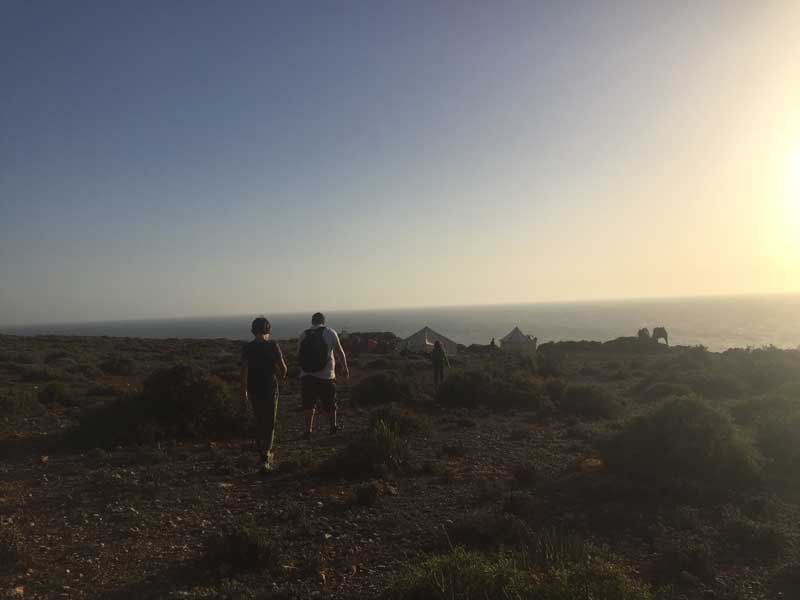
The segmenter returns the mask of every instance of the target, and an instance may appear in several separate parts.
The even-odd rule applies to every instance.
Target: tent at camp
[[[518,327],[514,327],[506,336],[501,339],[501,348],[506,351],[522,354],[530,354],[535,353],[537,345],[537,338],[523,333]]]
[[[447,354],[456,354],[458,349],[456,343],[448,338],[434,331],[426,326],[402,341],[399,347],[402,350],[407,350],[413,352],[423,352],[427,353],[432,350],[435,342],[439,341]]]

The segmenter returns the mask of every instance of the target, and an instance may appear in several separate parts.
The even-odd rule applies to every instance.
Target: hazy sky
[[[800,2],[789,0],[514,2],[340,2],[64,1],[8,0],[0,3],[0,323],[339,309],[800,290]]]

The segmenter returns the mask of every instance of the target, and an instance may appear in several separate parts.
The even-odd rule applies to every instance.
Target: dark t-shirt
[[[248,369],[247,382],[248,393],[259,394],[269,394],[277,385],[276,370],[282,358],[282,352],[277,342],[272,340],[264,342],[254,340],[244,346],[242,352],[242,363],[247,365]]]

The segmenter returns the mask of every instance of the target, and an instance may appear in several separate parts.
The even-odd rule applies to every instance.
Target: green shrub
[[[541,351],[537,353],[536,360],[536,371],[539,376],[546,378],[561,376],[562,372],[561,357],[555,352]]]
[[[134,443],[149,443],[164,439],[209,438],[225,438],[245,433],[250,419],[242,403],[232,397],[223,383],[217,378],[198,368],[182,365],[154,372],[144,381],[142,393],[130,393],[84,414],[73,434],[73,439],[79,446],[87,448],[105,448]]]
[[[656,382],[648,386],[641,394],[641,398],[646,401],[656,401],[671,397],[687,396],[692,394],[692,389],[685,384],[666,382]]]
[[[529,493],[519,490],[515,490],[506,496],[503,502],[503,510],[508,513],[524,518],[529,518],[534,516],[541,508],[542,504],[540,500]]]
[[[372,411],[370,417],[370,426],[375,426],[378,421],[382,421],[395,430],[400,436],[405,437],[428,428],[426,421],[416,413],[411,410],[395,404],[390,405],[378,408]]]
[[[379,476],[388,470],[399,469],[408,459],[408,443],[394,428],[379,419],[364,435],[354,441],[322,464],[320,470],[322,474],[352,479]]]
[[[501,555],[492,558],[457,547],[447,554],[429,558],[392,586],[384,596],[387,600],[482,600],[486,599],[575,600],[579,598],[591,598],[599,600],[651,600],[652,596],[647,586],[635,580],[626,569],[608,560],[600,558],[581,564],[567,564],[559,568],[538,568],[527,565],[524,557]]]
[[[135,374],[137,371],[137,365],[131,358],[123,356],[116,355],[110,357],[98,365],[101,370],[107,374],[121,376],[129,376]]]
[[[463,516],[445,529],[452,544],[461,545],[470,548],[485,548],[503,546],[521,547],[531,540],[530,531],[524,521],[512,514],[487,512],[481,512]]]
[[[747,552],[758,557],[771,559],[782,556],[787,549],[788,541],[787,535],[774,526],[755,522],[748,519],[739,518],[729,522],[724,529],[725,540],[738,548],[740,552]]]
[[[247,525],[237,525],[210,537],[205,543],[205,556],[209,564],[222,571],[243,572],[265,568],[276,561],[274,548],[267,538],[264,533],[258,531],[254,524]]]
[[[704,373],[700,373],[687,378],[687,384],[696,393],[706,398],[713,399],[722,399],[737,398],[741,397],[747,393],[747,388],[740,380],[733,376],[724,374]]]
[[[74,404],[74,401],[72,396],[64,385],[60,383],[50,383],[39,389],[38,398],[41,403],[46,405],[57,404],[64,406],[70,406]]]
[[[758,449],[770,460],[766,468],[767,472],[771,477],[785,485],[792,487],[800,486],[800,411],[786,413],[776,412],[759,418],[756,425],[756,441]]]
[[[389,403],[407,404],[415,398],[414,389],[409,380],[396,373],[386,372],[381,372],[366,377],[355,386],[352,391],[352,398],[355,405],[366,406]]]
[[[505,376],[501,374],[496,375],[489,369],[469,371],[455,371],[445,379],[437,394],[437,401],[446,407],[461,407],[472,408],[482,405],[498,410],[516,409],[537,410],[541,409],[545,398],[541,381],[521,371]]]
[[[733,425],[728,415],[695,396],[669,400],[652,413],[632,420],[615,436],[602,446],[602,455],[610,469],[632,476],[653,479],[686,479],[738,488],[753,484],[758,478],[760,470],[757,454],[750,442],[743,438]]]
[[[568,384],[558,407],[565,413],[591,419],[610,418],[619,414],[623,408],[621,402],[612,394],[600,386],[583,384]]]

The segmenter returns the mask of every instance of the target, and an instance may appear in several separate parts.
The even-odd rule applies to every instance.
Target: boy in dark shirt
[[[270,472],[272,468],[272,452],[279,393],[277,374],[279,370],[282,378],[286,378],[287,368],[278,343],[270,339],[271,325],[265,317],[259,317],[252,322],[251,329],[255,339],[242,347],[241,378],[242,393],[245,399],[250,401],[256,421],[255,445],[260,454],[260,469],[264,472]]]

